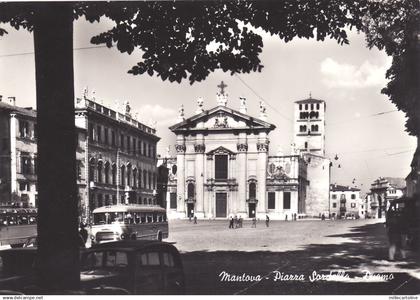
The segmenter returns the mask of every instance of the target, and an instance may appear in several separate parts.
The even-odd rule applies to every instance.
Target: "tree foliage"
[[[384,49],[388,55],[393,56],[392,65],[385,75],[390,80],[386,87],[382,90],[399,109],[405,112],[407,117],[406,128],[409,133],[413,135],[420,136],[420,54],[419,35],[420,37],[420,2],[417,0],[387,0],[379,2],[373,2],[370,6],[369,13],[364,20],[364,29],[369,47],[376,47],[380,49]]]
[[[113,28],[92,38],[93,44],[104,44],[110,47],[116,46],[118,50],[130,54],[136,49],[143,51],[142,60],[128,71],[134,75],[143,74],[156,75],[162,79],[179,82],[187,78],[192,83],[203,80],[212,72],[219,69],[233,73],[247,73],[262,70],[263,66],[259,58],[263,45],[262,37],[254,29],[259,28],[288,42],[295,38],[315,38],[320,41],[328,37],[334,39],[341,44],[348,43],[346,29],[354,27],[361,30],[361,18],[367,12],[368,1],[324,0],[236,1],[173,1],[133,2],[74,2],[74,19],[84,17],[91,22],[99,21],[103,16],[116,22]],[[3,3],[0,7],[0,22],[8,22],[17,29],[21,28],[32,30],[33,15],[41,4]],[[0,36],[6,32],[0,30]]]

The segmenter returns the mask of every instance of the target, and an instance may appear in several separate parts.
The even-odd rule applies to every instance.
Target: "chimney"
[[[14,107],[16,104],[16,97],[8,97],[9,104],[13,105]]]

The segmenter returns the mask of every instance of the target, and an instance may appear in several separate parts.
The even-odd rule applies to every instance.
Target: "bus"
[[[134,204],[119,204],[117,205],[105,206],[97,208],[93,211],[93,222],[91,230],[91,236],[92,244],[96,244],[111,241],[124,240],[149,239],[155,239],[160,241],[165,238],[168,238],[169,233],[167,217],[165,209],[159,206],[155,206]]]
[[[0,207],[0,246],[10,245],[13,248],[17,247],[21,247],[29,237],[37,235],[37,208],[4,207]]]

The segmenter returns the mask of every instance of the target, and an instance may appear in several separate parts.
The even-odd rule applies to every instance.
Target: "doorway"
[[[256,203],[249,203],[249,212],[248,217],[251,218],[255,218],[256,214]]]
[[[216,218],[222,218],[227,216],[227,194],[225,193],[216,193]]]

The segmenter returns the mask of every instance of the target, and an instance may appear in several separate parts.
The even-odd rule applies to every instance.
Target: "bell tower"
[[[313,99],[310,94],[309,99],[300,100],[295,102],[294,117],[294,148],[301,153],[311,153],[316,155],[325,156],[325,120],[326,104],[324,100]]]

